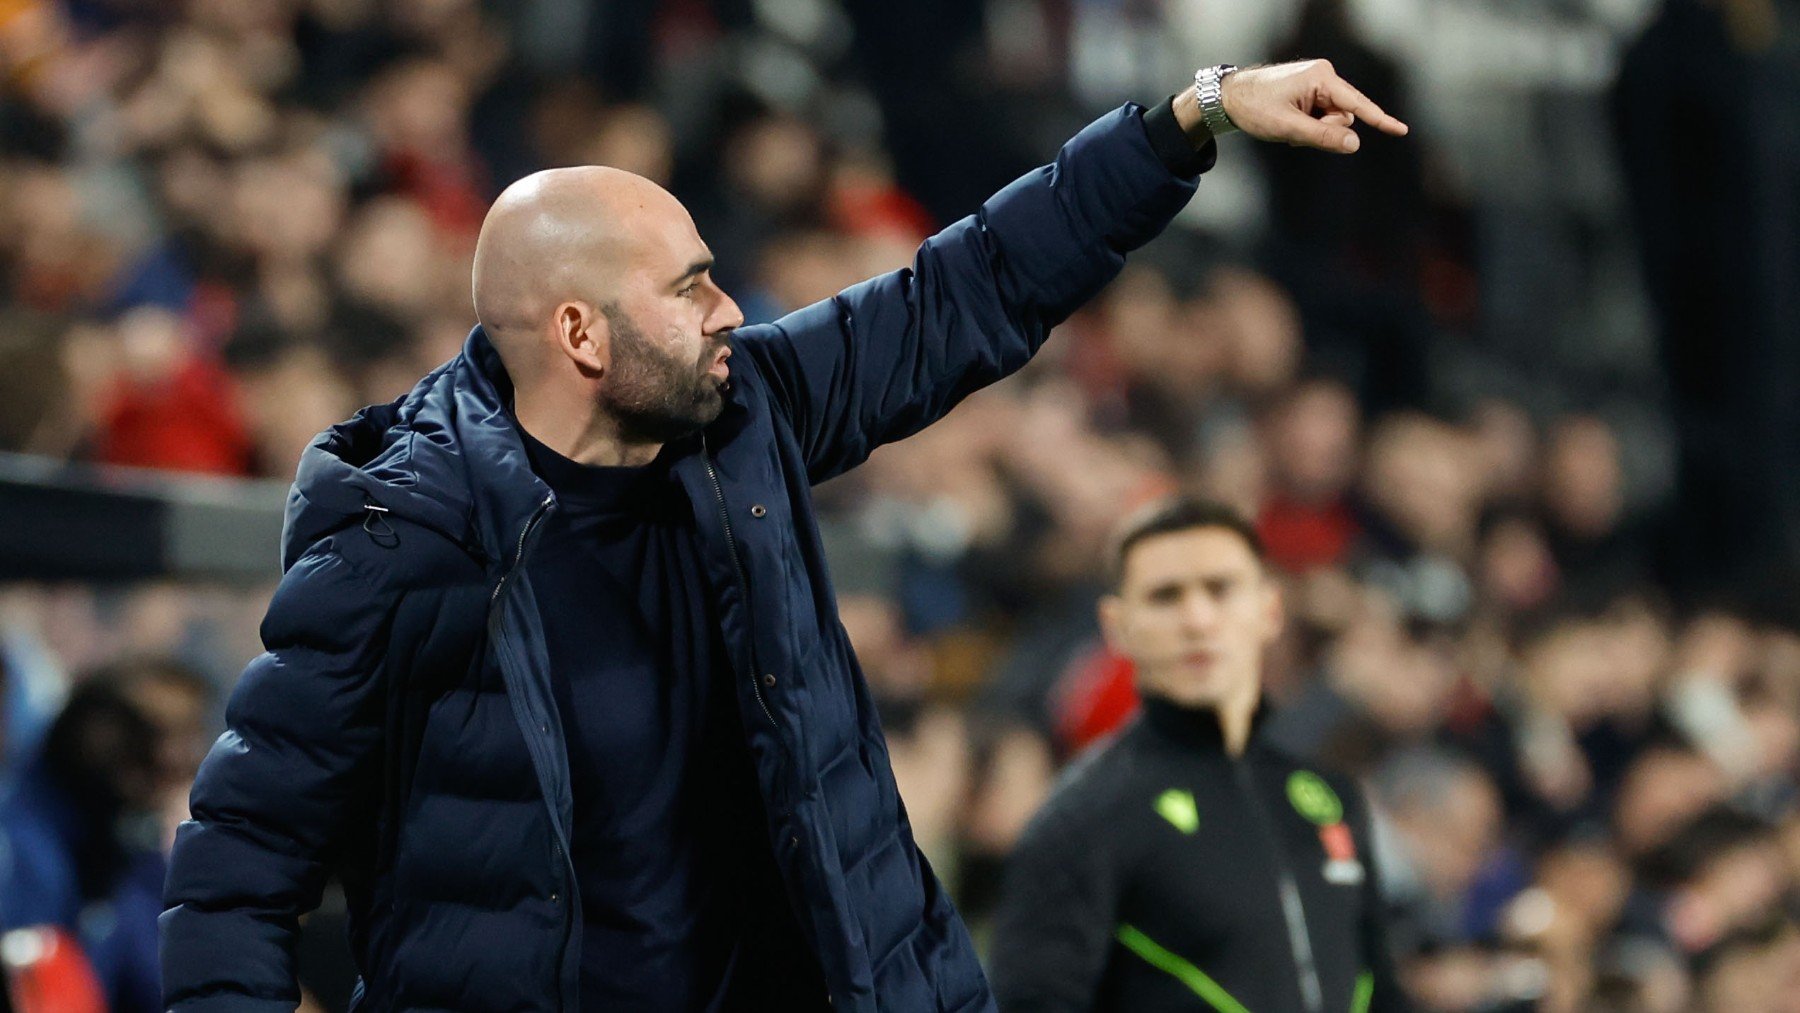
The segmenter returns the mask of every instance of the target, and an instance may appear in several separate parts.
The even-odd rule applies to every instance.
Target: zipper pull
[[[378,505],[371,500],[365,502],[363,509],[366,514],[362,528],[376,544],[384,548],[396,548],[399,543],[397,532],[389,521],[388,516],[391,512],[388,508]]]

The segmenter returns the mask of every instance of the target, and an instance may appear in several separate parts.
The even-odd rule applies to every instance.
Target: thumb
[[[1353,153],[1360,148],[1360,139],[1354,131],[1335,117],[1316,119],[1296,111],[1295,115],[1284,122],[1288,136],[1284,139],[1291,145],[1310,147],[1334,153]]]

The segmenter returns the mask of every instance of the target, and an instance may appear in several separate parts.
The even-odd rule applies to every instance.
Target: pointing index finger
[[[1408,125],[1387,113],[1361,92],[1340,77],[1334,75],[1327,80],[1325,97],[1337,109],[1349,112],[1385,133],[1397,136],[1408,134]]]

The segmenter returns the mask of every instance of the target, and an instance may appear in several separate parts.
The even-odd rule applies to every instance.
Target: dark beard
[[[695,362],[688,363],[662,353],[620,308],[610,305],[601,308],[611,331],[612,375],[602,396],[628,442],[670,443],[693,434],[718,417],[723,405],[721,385],[707,372],[723,344],[723,339],[709,342]]]

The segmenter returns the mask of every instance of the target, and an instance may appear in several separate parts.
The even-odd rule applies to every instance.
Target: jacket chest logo
[[[1354,838],[1344,818],[1342,801],[1324,779],[1309,771],[1301,770],[1290,775],[1286,785],[1286,794],[1295,811],[1317,827],[1321,845],[1326,857],[1321,873],[1326,882],[1336,885],[1352,886],[1364,882],[1366,872],[1357,855]]]
[[[1192,835],[1197,831],[1200,822],[1196,803],[1191,792],[1181,789],[1171,788],[1159,795],[1154,804],[1155,811],[1183,834]]]

